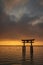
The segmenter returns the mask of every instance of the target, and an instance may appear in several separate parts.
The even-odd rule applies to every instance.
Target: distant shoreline
[[[24,45],[0,45],[0,47],[4,47],[2,46],[7,47],[22,47]],[[43,47],[43,45],[33,45],[33,47]],[[26,47],[30,47],[30,45],[26,45]]]

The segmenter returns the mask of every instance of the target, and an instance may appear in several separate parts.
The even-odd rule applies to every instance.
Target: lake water
[[[0,46],[0,65],[43,65],[43,46],[33,46],[32,48],[29,46],[25,47],[19,46]]]

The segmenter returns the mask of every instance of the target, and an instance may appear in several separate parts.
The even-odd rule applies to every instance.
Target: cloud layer
[[[1,18],[0,25],[0,39],[17,39],[18,40],[24,38],[37,38],[37,40],[43,40],[43,0],[0,0],[1,4],[0,9],[1,7],[0,11],[1,9],[0,13],[1,11],[0,15],[1,13],[0,20]]]

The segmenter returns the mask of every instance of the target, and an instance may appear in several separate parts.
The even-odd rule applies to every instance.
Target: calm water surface
[[[43,65],[43,47],[41,46],[35,46],[31,48],[30,46],[26,47],[18,46],[0,46],[0,65]]]

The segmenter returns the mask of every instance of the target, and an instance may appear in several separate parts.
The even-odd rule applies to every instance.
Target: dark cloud
[[[0,17],[1,20],[0,20],[0,39],[11,39],[14,40],[15,39],[19,40],[19,39],[22,39],[22,38],[37,38],[37,40],[43,40],[43,3],[42,3],[43,2],[42,0],[31,0],[29,1],[27,0],[28,2],[23,5],[22,3],[21,6],[18,5],[16,8],[13,4],[13,7],[11,6],[12,8],[9,10],[9,12],[6,13],[6,11],[4,10],[5,5],[3,3],[1,3],[1,6],[0,7],[1,16]],[[6,4],[8,0],[6,0]],[[22,2],[26,2],[24,0]],[[1,2],[4,2],[0,0]],[[6,5],[6,8],[7,8],[7,5]],[[4,7],[3,6],[4,5]],[[17,0],[16,0],[17,1]],[[10,2],[10,1],[9,1]],[[16,2],[17,3],[17,2]],[[10,6],[10,5],[9,5]],[[7,10],[8,10],[8,9]],[[10,11],[11,10],[11,11]]]

